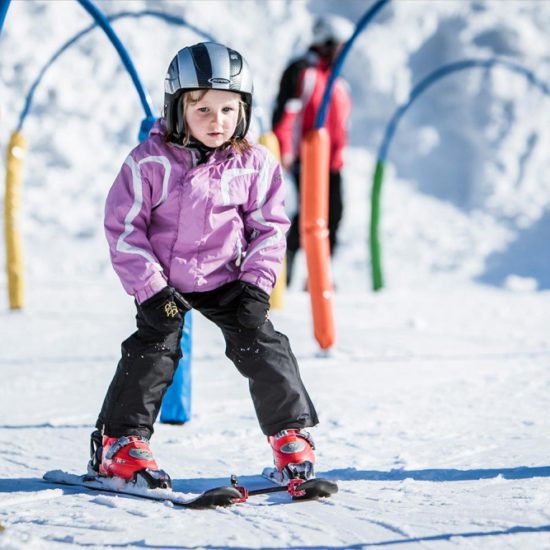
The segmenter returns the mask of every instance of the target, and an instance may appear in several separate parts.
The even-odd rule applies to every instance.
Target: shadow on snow
[[[340,469],[319,472],[319,476],[342,481],[398,481],[408,479],[437,482],[471,481],[494,478],[499,476],[505,479],[524,479],[540,477],[550,477],[550,465],[540,467],[524,467],[462,470],[455,469],[393,470],[388,471],[358,470],[354,468]],[[550,524],[540,526],[515,526],[505,529],[496,529],[489,531],[473,531],[446,533],[414,537],[410,537],[340,546],[299,546],[305,550],[341,550],[345,549],[358,550],[364,548],[435,541],[444,541],[459,537],[472,538],[550,532]],[[48,488],[61,486],[45,482],[40,478],[14,478],[10,479],[0,479],[0,493],[36,492]],[[212,487],[229,484],[229,478],[192,478],[174,480],[174,490],[184,492],[201,492]],[[131,547],[173,550],[197,550],[199,546],[164,546],[151,545],[141,540],[117,544],[110,544],[112,548],[133,546]],[[250,488],[263,485],[268,482],[259,476],[241,476],[238,482]],[[73,494],[88,490],[78,487],[62,487],[63,494]],[[202,545],[199,547],[211,550],[232,549],[228,546]],[[81,543],[71,540],[69,544],[81,547],[95,546],[95,543]],[[67,539],[59,539],[51,538],[50,542],[68,543]],[[283,550],[276,547],[263,547],[273,550]],[[247,550],[244,546],[239,549]]]
[[[387,472],[372,470],[356,470],[355,468],[335,469],[324,472],[319,472],[317,476],[340,480],[389,481],[398,481],[408,479],[437,482],[470,481],[500,477],[507,479],[523,479],[541,477],[550,477],[550,466],[532,467],[522,467],[511,468],[471,469],[467,470],[453,469],[431,469],[415,470],[395,469]]]
[[[412,537],[373,542],[368,542],[342,546],[304,546],[294,547],[304,550],[360,550],[364,548],[387,546],[391,545],[439,541],[446,541],[456,538],[473,538],[532,533],[539,533],[550,532],[550,525],[537,526],[539,527],[517,526],[506,529],[487,531],[476,531],[449,533],[416,537]],[[292,548],[292,546],[276,547],[240,547],[205,545],[195,546],[151,545],[142,540],[118,544],[109,544],[109,548],[120,548],[131,547],[170,550],[197,550],[201,549],[212,550],[232,550],[237,548],[241,550],[282,550]],[[65,538],[49,538],[53,542],[66,543],[83,547],[96,547],[96,543],[78,543],[73,540],[69,541]]]
[[[334,469],[316,473],[318,476],[339,481],[401,481],[407,479],[436,482],[471,481],[500,477],[511,480],[544,477],[550,477],[550,466],[528,467],[522,466],[513,468],[471,469],[467,470],[453,469],[427,469],[417,470],[395,469],[389,471],[367,470],[358,470],[354,468]],[[0,480],[0,493],[25,492],[33,492],[50,487],[59,487],[59,485],[46,482],[40,478],[5,478]],[[173,479],[173,487],[175,491],[189,493],[199,493],[211,488],[231,484],[228,476],[223,478],[203,478]],[[243,475],[238,477],[238,483],[252,489],[257,488],[269,483],[265,478],[257,475]],[[76,487],[63,487],[70,493],[78,492],[81,488]]]

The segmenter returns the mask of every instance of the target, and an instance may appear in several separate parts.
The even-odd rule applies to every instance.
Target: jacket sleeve
[[[104,225],[113,266],[126,292],[135,297],[139,304],[165,287],[167,283],[160,264],[153,251],[147,235],[153,201],[153,191],[148,181],[142,177],[139,165],[130,154],[126,160],[110,190],[106,201]]]
[[[347,84],[343,79],[338,79],[335,84],[332,96],[327,123],[329,129],[331,141],[331,160],[330,162],[332,171],[337,171],[341,169],[344,162],[343,155],[347,140],[347,133],[352,103]]]
[[[286,250],[286,236],[290,223],[285,211],[284,200],[284,184],[281,167],[272,154],[266,151],[265,162],[251,184],[249,199],[244,209],[244,219],[245,229],[249,237],[249,243],[244,261],[241,265],[240,280],[254,284],[263,290],[270,294],[276,282]]]

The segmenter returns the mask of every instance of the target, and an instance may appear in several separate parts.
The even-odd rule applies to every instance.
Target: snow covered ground
[[[133,306],[113,274],[102,232],[102,212],[106,191],[135,138],[142,114],[136,96],[104,37],[97,31],[64,55],[43,80],[24,130],[29,142],[22,217],[27,280],[26,307],[21,313],[8,311],[5,274],[0,277],[0,549],[131,548],[439,548],[550,549],[550,270],[549,99],[518,76],[497,70],[452,77],[425,94],[402,122],[391,150],[384,189],[382,245],[387,288],[372,294],[366,241],[370,179],[385,124],[415,83],[439,66],[462,58],[504,56],[532,69],[542,81],[550,82],[550,52],[547,38],[550,4],[542,1],[394,1],[360,39],[345,69],[354,97],[354,117],[346,167],[346,209],[339,252],[334,262],[337,344],[329,357],[320,357],[312,332],[308,296],[303,290],[303,269],[285,298],[285,308],[272,313],[277,328],[289,336],[322,421],[312,432],[318,445],[318,474],[338,481],[341,490],[333,499],[292,504],[282,495],[259,497],[228,509],[197,512],[163,504],[49,486],[40,477],[52,468],[82,473],[88,457],[88,437],[117,361],[120,343],[133,329]],[[224,356],[224,344],[216,328],[196,314],[194,320],[193,419],[183,427],[159,425],[151,444],[160,463],[174,477],[176,490],[191,494],[225,483],[234,472],[243,483],[258,483],[257,474],[271,462],[270,450],[258,428],[245,382]],[[306,45],[312,13],[329,9],[357,20],[372,3],[360,0],[115,1],[97,3],[106,13],[152,8],[178,14],[248,56],[256,76],[258,106],[268,112],[284,62]],[[90,21],[75,1],[13,1],[0,40],[0,149],[4,150],[32,80],[53,52]],[[192,32],[149,19],[117,22],[115,29],[127,45],[157,108],[161,104],[163,71],[178,47],[199,40]]]
[[[362,548],[405,544],[414,548],[444,548],[450,543],[463,548],[550,548],[550,382],[549,357],[550,293],[519,293],[468,286],[448,290],[390,291],[378,296],[340,291],[336,300],[339,342],[332,358],[318,358],[311,336],[306,293],[294,292],[287,295],[288,308],[273,315],[279,328],[291,337],[306,382],[319,409],[322,423],[313,431],[318,445],[318,474],[340,481],[340,491],[332,500],[290,504],[284,496],[258,497],[234,508],[211,511],[188,511],[166,505],[49,486],[39,479],[45,471],[59,468],[81,473],[87,460],[88,436],[116,360],[119,342],[131,328],[131,306],[113,282],[69,286],[50,283],[31,291],[32,310],[18,315],[4,313],[0,318],[2,334],[2,400],[0,406],[0,521],[7,529],[0,536],[0,548],[128,547],[133,548]],[[159,425],[152,444],[159,461],[174,477],[177,490],[191,493],[228,482],[231,473],[238,473],[242,483],[257,482],[257,475],[270,461],[270,450],[258,429],[245,383],[223,356],[223,344],[215,326],[196,316],[193,420],[182,427]]]

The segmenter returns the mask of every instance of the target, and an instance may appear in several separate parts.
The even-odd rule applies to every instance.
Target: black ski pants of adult
[[[284,429],[312,427],[318,423],[317,413],[301,379],[297,362],[286,336],[276,331],[269,319],[258,329],[243,328],[238,322],[236,314],[238,298],[222,306],[224,296],[228,290],[228,284],[209,292],[185,293],[185,297],[193,307],[221,329],[226,343],[226,355],[234,364],[240,373],[248,379],[250,392],[261,429],[265,435],[272,435]],[[182,327],[168,334],[159,332],[147,324],[137,304],[137,331],[122,343],[120,361],[107,393],[96,425],[103,433],[112,437],[120,437],[124,435],[136,435],[148,438],[153,434],[153,425],[159,413],[163,397],[172,380],[181,355],[180,343],[182,332]]]

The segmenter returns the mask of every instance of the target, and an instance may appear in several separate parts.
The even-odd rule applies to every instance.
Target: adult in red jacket
[[[315,122],[333,64],[343,44],[351,35],[353,28],[349,20],[333,15],[317,17],[313,29],[313,41],[305,55],[293,61],[285,70],[281,79],[272,120],[272,128],[279,141],[282,165],[293,177],[299,198],[300,166],[299,150],[302,137],[315,126]],[[339,77],[335,82],[326,116],[325,126],[330,136],[329,216],[328,223],[331,255],[336,248],[338,227],[342,217],[343,209],[341,171],[343,166],[343,152],[346,144],[348,119],[351,109],[351,99],[347,84]],[[287,284],[291,281],[294,260],[300,247],[299,220],[299,206],[287,235]]]

